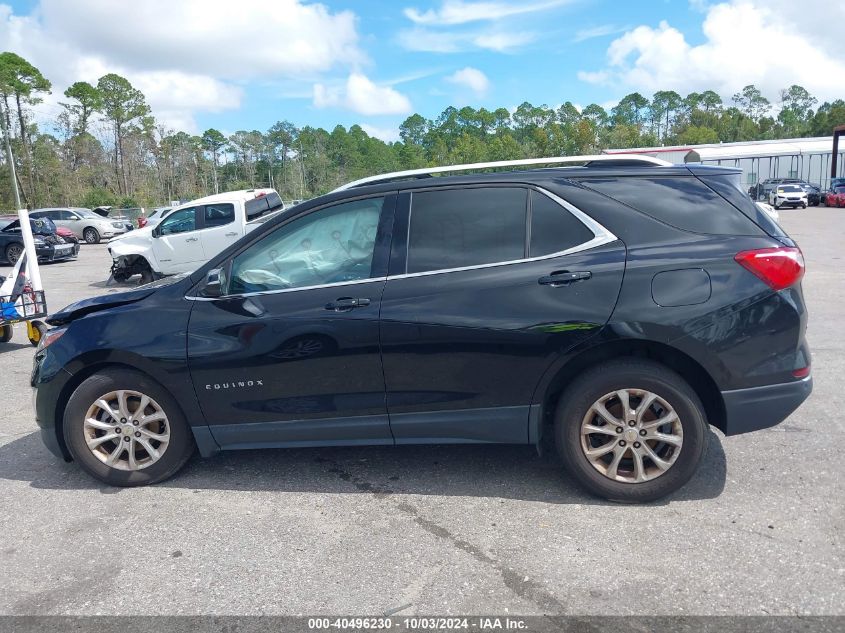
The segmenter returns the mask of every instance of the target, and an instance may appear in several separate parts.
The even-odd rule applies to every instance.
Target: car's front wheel
[[[5,254],[6,258],[10,265],[15,265],[24,252],[24,246],[21,244],[14,243],[7,246]]]
[[[92,375],[79,385],[69,400],[64,413],[63,431],[66,444],[72,456],[87,472],[106,484],[118,486],[136,486],[156,483],[165,480],[177,472],[190,457],[194,449],[194,442],[188,425],[177,403],[167,390],[145,375],[135,371],[113,368]]]
[[[87,227],[83,232],[83,239],[89,244],[98,244],[100,241],[100,235],[98,231],[92,227]]]
[[[679,489],[692,477],[703,459],[708,429],[703,407],[697,395],[679,375],[656,362],[634,359],[605,363],[581,375],[562,394],[556,415],[555,433],[558,450],[567,471],[589,492],[614,501],[629,502],[649,502],[665,496]]]

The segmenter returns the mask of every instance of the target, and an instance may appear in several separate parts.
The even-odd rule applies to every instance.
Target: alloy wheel
[[[22,246],[15,244],[8,246],[6,253],[6,257],[10,264],[14,265],[22,255],[24,250]]]
[[[156,401],[141,392],[129,390],[116,390],[103,395],[91,404],[86,413],[83,428],[84,437],[89,450],[101,461],[108,466],[119,470],[134,471],[143,469],[157,462],[167,450],[170,440],[170,426],[166,413]]]
[[[647,390],[631,388],[618,390],[604,395],[592,405],[583,419],[580,432],[582,450],[588,461],[598,472],[612,480],[627,483],[639,483],[655,479],[666,473],[677,460],[683,445],[683,431],[680,419],[674,409],[663,398]]]

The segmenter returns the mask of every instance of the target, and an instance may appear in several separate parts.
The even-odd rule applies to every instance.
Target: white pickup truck
[[[141,275],[143,284],[166,275],[193,271],[274,214],[286,207],[274,189],[255,189],[228,192],[206,197],[175,207],[158,224],[131,231],[108,242],[108,249],[113,261],[111,272],[116,282],[124,282],[137,273]]]

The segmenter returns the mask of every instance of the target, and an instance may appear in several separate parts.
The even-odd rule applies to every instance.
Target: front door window
[[[307,287],[367,279],[371,277],[376,235],[384,197],[353,201],[322,209],[296,219],[269,234],[236,257],[233,262],[229,292],[233,294]]]

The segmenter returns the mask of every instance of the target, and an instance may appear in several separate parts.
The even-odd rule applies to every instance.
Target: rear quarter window
[[[760,235],[762,231],[758,226],[720,195],[697,178],[691,176],[590,178],[579,181],[584,185],[665,223],[680,229],[697,233],[724,235]]]
[[[717,176],[702,176],[701,180],[722,196],[730,203],[772,237],[788,237],[781,227],[768,215],[764,212],[742,191],[739,182],[739,176],[725,175]]]

